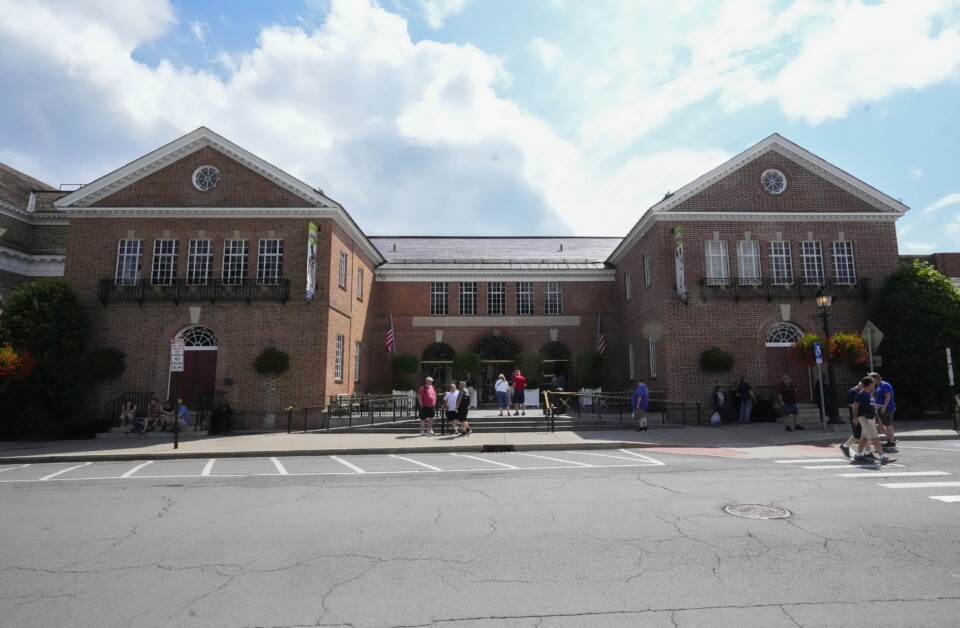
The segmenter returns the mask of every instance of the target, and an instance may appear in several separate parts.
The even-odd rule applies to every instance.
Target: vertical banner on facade
[[[677,289],[678,294],[681,300],[686,304],[688,297],[685,283],[684,272],[684,266],[682,236],[683,230],[681,226],[677,226],[673,230],[675,249],[676,279]]]
[[[308,303],[312,302],[316,285],[317,244],[318,240],[318,227],[311,221],[308,226],[307,266],[305,299]]]

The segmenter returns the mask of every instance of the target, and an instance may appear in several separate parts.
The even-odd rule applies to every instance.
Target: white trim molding
[[[375,269],[375,279],[379,282],[405,282],[502,281],[550,281],[573,282],[616,282],[616,269],[589,270],[559,269],[529,267],[525,268],[480,269],[459,267],[445,267],[441,265],[417,265],[412,268],[408,265],[392,266],[388,264]]]
[[[60,277],[64,276],[65,255],[33,255],[0,246],[0,270],[27,277]]]
[[[579,327],[581,323],[581,316],[489,316],[412,316],[412,327],[418,328],[484,327],[495,328],[541,327],[557,328],[562,327]]]

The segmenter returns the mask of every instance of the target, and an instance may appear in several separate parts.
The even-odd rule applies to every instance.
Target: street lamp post
[[[832,304],[833,295],[828,292],[824,292],[823,288],[819,288],[815,296],[815,300],[816,304],[820,310],[820,314],[816,316],[822,320],[826,346],[826,351],[829,357],[830,330],[829,327],[829,318],[828,311]],[[828,422],[832,424],[841,423],[840,419],[836,416],[835,375],[833,362],[828,356],[828,382],[826,404],[824,411],[828,418]],[[821,391],[823,388],[824,384],[821,380]]]

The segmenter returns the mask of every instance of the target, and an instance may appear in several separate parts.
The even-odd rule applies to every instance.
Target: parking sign
[[[170,368],[171,372],[184,372],[184,340],[181,338],[176,338],[171,341],[171,349]]]
[[[821,344],[818,342],[814,342],[814,351],[817,365],[822,365],[823,362]]]

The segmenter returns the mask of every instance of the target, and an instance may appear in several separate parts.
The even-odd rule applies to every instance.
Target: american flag
[[[598,313],[597,340],[597,350],[601,355],[605,352],[606,346],[606,339],[602,329],[601,322],[602,318],[600,313]]]
[[[392,314],[390,316],[389,325],[386,336],[385,347],[388,354],[395,352],[395,338]]]

